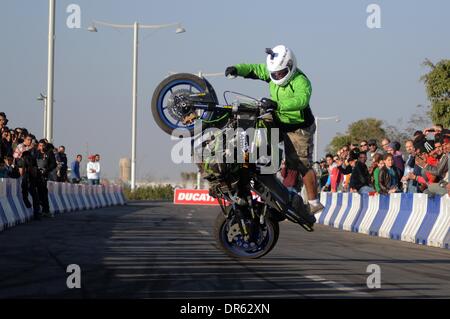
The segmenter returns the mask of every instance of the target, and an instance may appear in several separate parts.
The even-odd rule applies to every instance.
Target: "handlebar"
[[[260,105],[253,106],[245,103],[239,103],[241,104],[227,105],[200,105],[196,104],[194,105],[196,109],[200,109],[208,111],[220,110],[225,111],[231,113],[257,113],[261,111],[262,109]]]

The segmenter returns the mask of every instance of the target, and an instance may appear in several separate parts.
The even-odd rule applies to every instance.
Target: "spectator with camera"
[[[48,194],[47,181],[49,181],[50,176],[52,172],[56,169],[57,165],[52,145],[47,143],[47,140],[41,139],[38,144],[37,153],[37,164],[39,171],[39,175],[37,181],[37,189],[40,201],[42,205],[43,211],[44,216],[51,216],[49,209]]]
[[[432,165],[428,162],[419,160],[418,163],[421,168],[421,176],[427,176],[431,175],[435,178],[428,184],[428,188],[425,193],[431,194],[446,195],[446,187],[448,183],[448,175],[449,161],[448,156],[449,150],[449,146],[448,146],[450,139],[441,134],[436,134],[434,142],[434,149],[430,151],[430,156],[438,160],[439,160],[436,165]]]
[[[42,215],[40,211],[40,201],[38,191],[38,185],[39,171],[37,166],[37,162],[35,157],[30,150],[26,150],[20,154],[20,158],[17,159],[20,174],[22,178],[22,182],[21,184],[23,201],[26,207],[29,208],[33,207],[34,218],[38,220],[40,219]],[[27,196],[31,195],[32,202],[31,204]]]
[[[413,145],[415,149],[415,166],[414,171],[408,174],[408,179],[411,180],[416,181],[418,185],[418,192],[423,192],[427,189],[428,185],[436,181],[436,177],[428,172],[423,172],[421,168],[427,164],[434,166],[437,164],[436,159],[428,154],[434,150],[434,141],[428,140],[423,136],[419,137],[414,140]]]
[[[66,182],[67,180],[67,170],[68,168],[67,157],[65,153],[65,147],[61,145],[55,155],[55,157],[57,165],[57,170],[56,175],[57,173],[56,181],[59,182]]]
[[[37,160],[39,171],[41,172],[42,176],[45,180],[51,180],[51,175],[57,166],[56,159],[54,154],[52,145],[48,143],[43,139],[41,139],[38,144]]]

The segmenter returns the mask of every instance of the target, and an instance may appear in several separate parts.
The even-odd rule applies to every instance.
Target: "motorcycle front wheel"
[[[215,222],[214,236],[219,247],[222,250],[228,255],[235,258],[244,259],[258,259],[270,252],[277,243],[279,235],[279,223],[267,217],[263,225],[256,221],[250,221],[255,223],[254,228],[255,233],[251,241],[246,240],[240,230],[238,222],[234,218],[228,219],[221,213],[219,213]]]

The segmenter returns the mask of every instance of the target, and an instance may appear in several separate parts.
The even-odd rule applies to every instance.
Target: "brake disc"
[[[192,92],[186,89],[178,89],[173,91],[173,94],[169,95],[167,108],[170,115],[174,118],[184,121],[186,117],[190,117],[193,113],[195,116],[195,111],[188,101],[187,98]]]
[[[241,235],[241,231],[239,225],[236,223],[230,227],[230,228],[227,234],[228,240],[231,243],[236,236]]]

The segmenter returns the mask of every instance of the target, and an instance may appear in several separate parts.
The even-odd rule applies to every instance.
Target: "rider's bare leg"
[[[315,200],[318,198],[317,189],[316,184],[317,186],[316,175],[314,171],[315,170],[309,169],[307,173],[303,176],[303,182],[307,192],[308,200]]]

